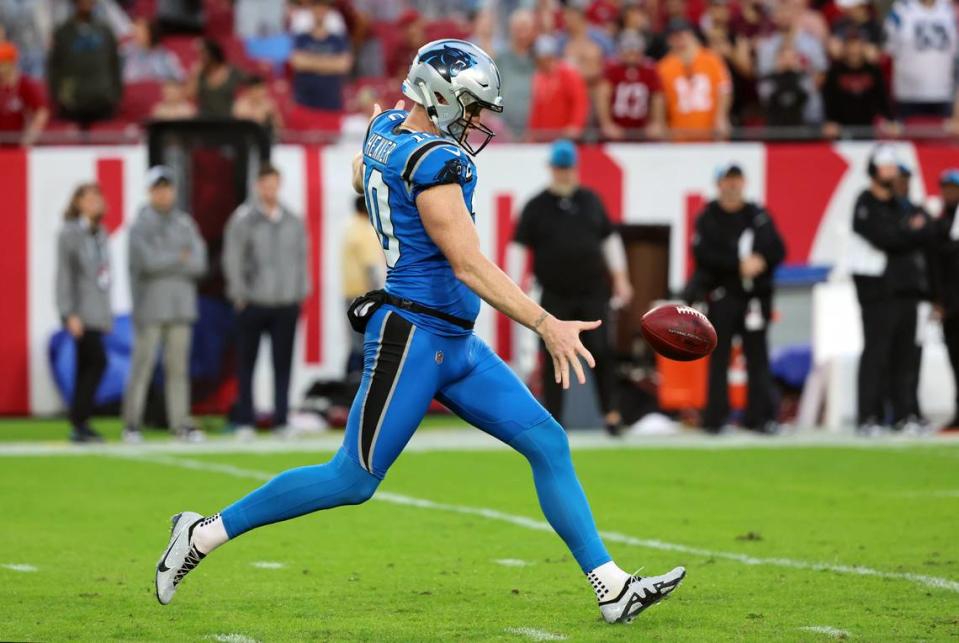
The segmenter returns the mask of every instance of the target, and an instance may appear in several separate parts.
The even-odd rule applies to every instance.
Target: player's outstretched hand
[[[601,321],[563,321],[549,315],[540,326],[539,332],[552,358],[556,382],[561,384],[564,389],[568,389],[570,384],[570,366],[574,370],[578,380],[581,384],[585,384],[585,376],[580,359],[584,359],[591,369],[595,366],[595,359],[582,343],[579,336],[581,332],[596,329],[601,325]]]

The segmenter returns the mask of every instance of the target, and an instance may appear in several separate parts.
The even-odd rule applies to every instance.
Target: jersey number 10
[[[389,187],[385,184],[381,171],[374,168],[370,172],[365,185],[367,207],[371,223],[379,236],[386,260],[387,268],[393,268],[398,260],[400,255],[399,242],[395,235],[391,218],[391,211],[389,201]]]

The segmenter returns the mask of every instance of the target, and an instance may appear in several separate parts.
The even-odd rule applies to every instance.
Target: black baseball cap
[[[715,175],[716,180],[718,181],[725,178],[736,177],[744,177],[744,172],[741,166],[735,162],[730,162],[719,166],[716,170]]]
[[[692,23],[687,20],[680,18],[674,18],[669,21],[665,29],[665,35],[668,37],[680,32],[693,32],[695,31]]]

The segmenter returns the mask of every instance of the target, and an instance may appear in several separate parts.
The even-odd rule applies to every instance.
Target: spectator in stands
[[[398,43],[393,46],[388,56],[386,68],[389,78],[400,79],[406,78],[412,60],[419,48],[426,44],[425,22],[419,12],[414,9],[408,9],[401,14],[396,22],[396,32],[400,34]]]
[[[667,123],[668,127],[675,130],[678,138],[727,138],[730,128],[729,113],[731,105],[731,83],[728,71],[722,59],[713,52],[701,46],[690,23],[684,20],[675,20],[668,25],[667,32],[670,52],[657,66],[665,98]]]
[[[622,0],[622,6],[619,24],[619,32],[632,31],[638,33],[643,37],[647,44],[646,54],[657,61],[666,55],[668,48],[662,33],[654,30],[651,18],[646,8],[644,0]]]
[[[310,109],[332,112],[340,112],[343,108],[343,83],[352,66],[352,56],[348,40],[343,35],[331,33],[326,27],[325,20],[332,4],[331,0],[313,0],[314,27],[312,31],[297,36],[294,41],[294,50],[289,62],[294,72],[292,83],[294,99],[297,104]]]
[[[526,132],[529,119],[532,89],[532,81],[536,66],[533,53],[533,45],[535,38],[535,28],[534,17],[531,11],[520,8],[509,17],[509,45],[497,54],[495,61],[501,77],[501,93],[509,98],[509,108],[503,111],[502,120],[514,138],[521,138]]]
[[[123,67],[123,79],[125,83],[132,83],[148,81],[184,80],[185,74],[177,56],[160,44],[158,25],[144,18],[138,18],[134,23],[133,38],[122,47]]]
[[[586,14],[587,0],[568,0],[563,13],[564,27],[567,38],[562,44],[567,59],[583,69],[590,70],[594,64],[595,48],[599,50],[599,58],[600,74],[603,59],[614,56],[616,52],[615,41],[605,30],[590,24]]]
[[[812,0],[780,0],[774,12],[784,8],[788,14],[795,16],[795,23],[796,29],[816,39],[824,49],[829,36],[829,26],[823,14],[818,10],[810,6]],[[773,18],[775,24],[775,12]]]
[[[901,120],[916,117],[946,118],[950,115],[955,88],[953,72],[955,59],[959,48],[955,10],[950,0],[900,0],[895,3],[886,19],[886,49],[893,58],[892,92],[898,116]]]
[[[603,30],[605,36],[611,39],[617,35],[617,24],[620,19],[621,10],[624,3],[620,0],[592,0],[586,3],[586,17],[590,24],[599,29]]]
[[[525,249],[533,254],[533,272],[542,289],[541,306],[560,319],[609,320],[610,309],[627,305],[633,296],[624,246],[620,236],[611,222],[602,199],[593,191],[579,185],[578,156],[575,145],[571,141],[560,139],[553,144],[549,159],[551,184],[532,198],[524,207],[515,231],[513,253]],[[622,421],[618,399],[615,360],[610,344],[608,324],[604,324],[583,336],[584,344],[595,359],[594,382],[608,433],[618,435]],[[543,404],[557,420],[562,421],[564,390],[555,378],[554,361],[547,356],[542,362]]]
[[[832,59],[841,59],[844,54],[844,38],[855,30],[863,41],[863,53],[868,63],[879,63],[881,48],[883,37],[883,29],[881,24],[874,16],[871,0],[837,0],[836,5],[842,14],[833,22],[828,44],[829,54]]]
[[[703,427],[707,432],[718,433],[725,426],[729,415],[728,382],[727,378],[732,341],[735,336],[740,336],[746,361],[749,385],[744,427],[764,433],[776,433],[778,429],[771,372],[769,366],[767,330],[772,311],[773,273],[785,256],[785,247],[773,221],[762,205],[746,200],[744,195],[745,177],[741,167],[733,162],[716,171],[717,198],[706,205],[696,219],[692,250],[701,293],[708,306],[708,316],[717,332],[717,345],[710,359],[707,403],[703,416]]]
[[[0,146],[5,146],[10,144],[28,146],[34,143],[45,127],[49,117],[49,111],[45,105],[40,88],[17,70],[18,52],[13,43],[3,42],[0,46]]]
[[[254,414],[252,385],[254,369],[262,336],[269,333],[271,343],[274,391],[274,431],[285,431],[288,419],[288,400],[294,341],[301,305],[310,292],[309,260],[307,232],[302,220],[279,202],[280,174],[274,166],[266,165],[259,170],[254,201],[239,207],[227,224],[224,237],[223,266],[228,297],[238,313],[237,324],[238,395],[233,420],[237,427],[237,437],[249,437],[253,432]]]
[[[135,335],[134,348],[123,408],[124,440],[139,441],[145,400],[154,372],[158,349],[163,346],[164,380],[168,427],[178,438],[190,441],[203,440],[203,433],[195,428],[190,417],[190,377],[189,362],[193,324],[198,316],[196,283],[207,271],[207,248],[192,217],[177,207],[173,171],[164,166],[156,166],[147,171],[148,204],[142,208],[130,229],[128,254]]]
[[[727,0],[711,0],[700,22],[700,28],[708,48],[723,58],[729,70],[733,89],[732,95],[731,118],[740,123],[749,119],[757,110],[758,98],[755,85],[755,73],[753,61],[754,53],[751,40],[745,33],[734,31],[733,13]]]
[[[345,231],[341,245],[341,276],[344,301],[347,309],[354,299],[382,286],[385,280],[385,272],[386,268],[381,243],[370,221],[364,197],[359,195],[354,202],[354,213]],[[346,367],[346,380],[351,383],[358,386],[363,367],[363,352],[364,336],[350,328],[350,350]]]
[[[792,39],[783,39],[776,60],[775,70],[763,79],[765,118],[766,125],[773,127],[796,127],[805,124],[804,114],[810,95],[804,83],[803,62],[794,47]]]
[[[803,122],[809,124],[821,124],[823,115],[822,102],[819,90],[829,65],[823,41],[803,25],[804,3],[784,0],[775,10],[774,19],[777,30],[772,34],[759,40],[757,45],[756,62],[757,75],[760,81],[759,92],[761,99],[768,105],[775,91],[781,88],[782,77],[776,77],[785,69],[799,74],[799,86],[807,95],[802,117]]]
[[[603,73],[604,58],[607,54],[605,48],[610,39],[603,31],[589,25],[579,0],[572,0],[567,4],[563,15],[566,29],[566,39],[560,42],[564,59],[576,69],[586,84],[591,104],[595,105],[596,100],[595,94]],[[608,52],[610,56],[614,53],[611,43]]]
[[[495,35],[494,30],[494,21],[492,12],[487,6],[473,11],[470,21],[471,30],[466,40],[475,44],[485,51],[490,52],[495,51],[494,40]]]
[[[234,0],[234,31],[237,36],[243,38],[268,37],[284,33],[287,9],[285,2],[265,2],[261,0]]]
[[[132,31],[132,25],[128,13],[118,4],[117,0],[92,0],[92,15],[95,20],[108,26],[118,41],[128,38]],[[41,6],[37,9],[43,14],[43,22],[53,25],[60,25],[74,17],[78,11],[76,0],[29,0],[27,1]]]
[[[189,95],[196,101],[198,116],[208,118],[231,118],[233,103],[237,92],[244,79],[244,75],[227,61],[223,48],[214,40],[207,38],[200,42],[200,56],[197,66],[192,72],[189,87]]]
[[[8,40],[17,47],[19,54],[19,68],[22,73],[34,79],[41,79],[44,75],[47,47],[52,26],[48,8],[45,3],[28,0],[0,0],[0,31],[4,34],[0,41]]]
[[[59,234],[56,279],[56,302],[61,319],[66,329],[73,338],[76,346],[76,366],[73,397],[70,409],[71,442],[103,442],[103,437],[88,424],[94,408],[96,392],[107,364],[103,343],[103,334],[111,330],[113,321],[110,292],[111,272],[108,235],[100,224],[105,211],[104,202],[98,184],[86,183],[76,187],[64,216],[65,221]]]
[[[604,75],[597,92],[597,115],[604,137],[616,140],[626,137],[635,138],[644,135],[654,139],[663,135],[665,123],[665,106],[658,73],[655,66],[644,54],[646,41],[636,32],[623,32],[619,39],[619,59],[607,65]]]
[[[95,121],[109,118],[115,111],[122,97],[121,64],[116,39],[110,27],[94,18],[93,11],[95,0],[75,0],[75,15],[56,30],[48,60],[49,95],[60,116],[87,125]]]
[[[184,120],[194,118],[197,113],[196,107],[187,97],[187,88],[185,83],[171,79],[163,83],[160,101],[155,104],[151,112],[151,118],[158,120]]]
[[[731,26],[733,33],[747,37],[752,41],[760,37],[766,36],[775,29],[766,2],[762,0],[744,0],[738,4],[737,9],[733,15]]]
[[[245,88],[240,94],[233,107],[233,114],[235,118],[253,121],[262,126],[272,138],[278,130],[282,129],[283,125],[282,115],[275,101],[271,95],[267,81],[261,76],[254,75],[249,78]]]
[[[870,128],[878,121],[884,130],[891,130],[893,116],[883,73],[878,65],[869,61],[867,53],[869,44],[866,33],[854,25],[846,32],[838,59],[832,62],[823,87],[826,121],[823,127],[823,135],[830,138],[839,136],[843,126],[854,126]]]
[[[549,35],[540,35],[533,46],[536,59],[536,69],[532,83],[532,95],[528,128],[529,137],[534,140],[553,140],[558,137],[577,139],[583,134],[589,112],[589,100],[586,84],[574,68],[558,58],[559,48],[557,40]]]

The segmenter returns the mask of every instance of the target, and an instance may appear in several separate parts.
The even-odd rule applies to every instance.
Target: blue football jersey
[[[399,128],[408,114],[402,110],[389,110],[379,115],[371,122],[363,147],[365,168],[364,191],[370,219],[380,239],[388,267],[386,290],[391,294],[469,321],[475,320],[480,308],[480,298],[456,278],[448,261],[424,229],[415,200],[421,191],[437,185],[455,183],[461,185],[467,210],[472,213],[472,201],[476,180],[475,166],[468,154],[448,139],[424,132],[413,132]],[[399,313],[416,325],[443,335],[462,335],[470,332],[432,315],[413,313],[404,310]]]

